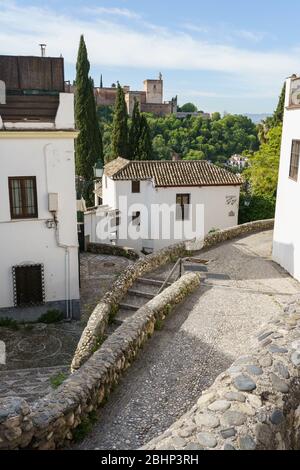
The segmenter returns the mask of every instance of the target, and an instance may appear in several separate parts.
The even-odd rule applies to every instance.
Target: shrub
[[[0,327],[6,327],[13,330],[17,330],[19,329],[19,325],[16,320],[11,319],[11,318],[6,317],[4,318],[0,318]]]
[[[64,316],[62,312],[58,310],[52,309],[54,310],[49,310],[39,318],[38,322],[47,324],[56,323],[57,323],[63,320]]]
[[[59,387],[64,381],[67,377],[63,372],[60,372],[54,376],[51,377],[50,380],[51,385],[53,389],[55,389]]]

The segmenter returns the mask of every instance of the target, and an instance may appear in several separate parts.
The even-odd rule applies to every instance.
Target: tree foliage
[[[190,102],[186,103],[183,106],[179,107],[178,111],[185,112],[196,112],[198,111],[197,106]]]
[[[80,38],[76,69],[76,84],[75,107],[75,117],[76,127],[80,132],[75,144],[76,160],[76,169],[77,175],[81,176],[85,182],[83,186],[83,196],[88,204],[92,204],[93,198],[93,167],[97,160],[103,160],[103,156],[102,137],[96,112],[96,108],[93,90],[93,82],[89,75],[90,65],[88,59],[87,51],[83,35]]]
[[[140,120],[140,133],[138,145],[138,159],[143,160],[151,160],[153,155],[152,140],[149,126],[147,120],[146,116],[142,113]]]
[[[139,106],[139,101],[135,100],[132,116],[130,128],[129,133],[129,145],[128,158],[131,160],[135,160],[139,159],[139,144],[141,133],[141,118]]]
[[[128,154],[128,120],[127,109],[125,99],[124,92],[122,88],[118,82],[117,91],[117,95],[114,110],[111,139],[112,143],[112,151],[114,158],[119,157],[127,158]]]

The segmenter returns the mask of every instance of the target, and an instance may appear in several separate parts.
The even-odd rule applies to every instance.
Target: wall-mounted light
[[[93,168],[94,168],[94,177],[97,178],[102,178],[104,170],[103,168],[103,164],[101,160],[98,160],[95,164]]]

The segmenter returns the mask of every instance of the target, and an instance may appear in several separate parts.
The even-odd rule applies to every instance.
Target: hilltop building
[[[134,100],[137,100],[140,104],[140,108],[141,112],[152,113],[157,116],[165,116],[177,113],[177,96],[170,101],[163,101],[163,79],[160,73],[158,79],[148,79],[144,81],[144,90],[140,91],[134,91],[130,89],[130,86],[123,86],[128,113],[131,117],[134,105]],[[111,87],[95,87],[94,90],[96,104],[104,106],[112,106],[114,105],[117,93],[117,89],[116,85]],[[75,86],[70,86],[71,91],[75,92]]]

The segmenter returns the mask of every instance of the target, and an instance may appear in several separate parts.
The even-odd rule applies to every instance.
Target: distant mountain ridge
[[[270,117],[273,115],[271,114],[265,113],[257,114],[245,113],[244,115],[250,119],[256,124],[260,123],[260,122],[268,117]]]

